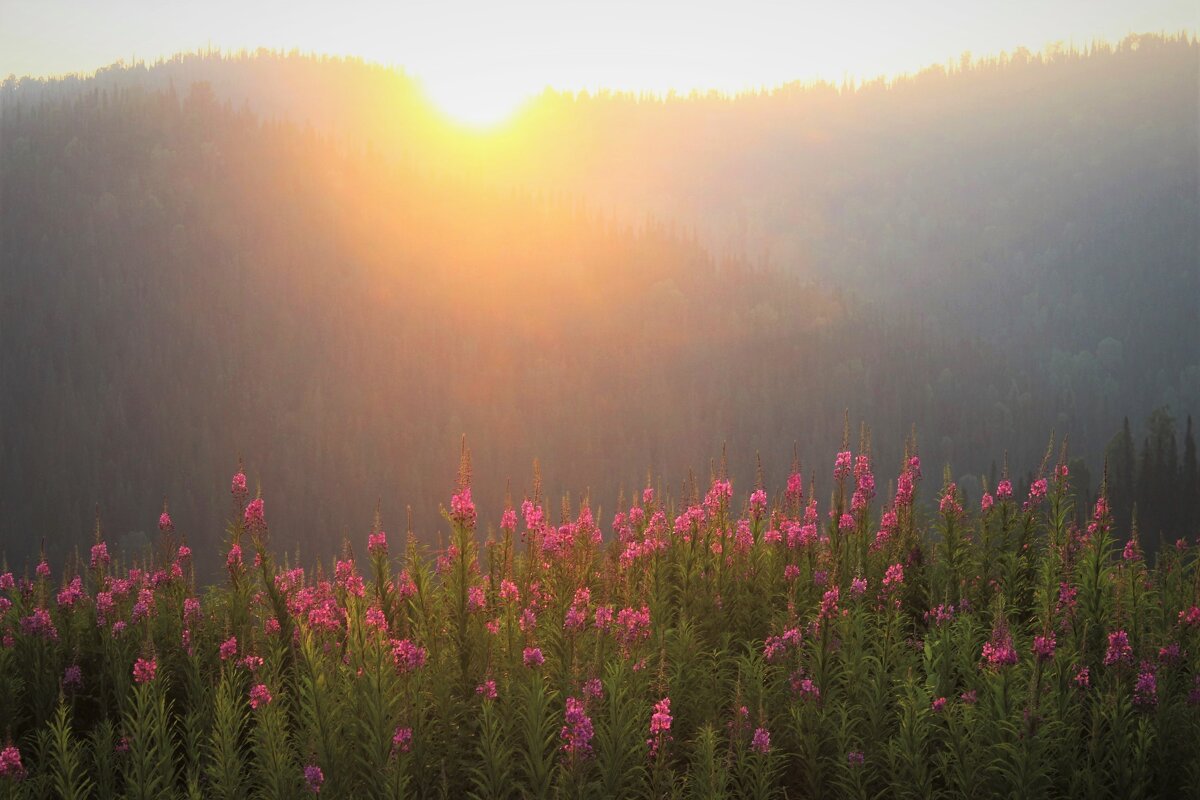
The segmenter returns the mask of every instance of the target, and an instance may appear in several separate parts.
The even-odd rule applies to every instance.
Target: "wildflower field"
[[[803,476],[797,467],[775,494],[758,481],[739,490],[721,470],[673,495],[648,486],[604,525],[585,500],[550,501],[536,480],[524,501],[480,516],[472,500],[467,454],[445,516],[444,546],[433,550],[384,532],[379,521],[332,564],[301,567],[273,553],[264,499],[251,496],[243,470],[233,476],[226,570],[219,585],[197,586],[186,541],[164,508],[153,558],[119,565],[102,539],[72,562],[0,574],[0,798],[478,797],[482,798],[841,797],[1196,797],[1200,786],[1200,579],[1195,538],[1160,547],[1153,565],[1145,560],[1135,531],[1113,531],[1104,492],[1078,525],[1066,458],[1047,458],[1025,498],[1005,478],[965,509],[964,494],[948,478],[929,480],[913,447],[884,497],[878,497],[868,446],[838,454],[832,473]]]

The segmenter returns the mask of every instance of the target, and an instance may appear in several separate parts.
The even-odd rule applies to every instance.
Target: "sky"
[[[608,88],[659,93],[711,89],[729,92],[773,86],[795,80],[866,78],[894,75],[957,59],[961,54],[992,55],[1022,47],[1037,50],[1056,42],[1081,46],[1099,38],[1115,42],[1130,33],[1198,31],[1200,4],[1194,0],[1006,0],[850,0],[825,2],[749,0],[733,3],[706,3],[701,0],[517,0],[420,0],[408,3],[365,0],[313,3],[267,0],[0,0],[0,76],[87,73],[120,60],[151,62],[160,57],[210,47],[226,50],[268,48],[353,56],[402,67],[421,80],[431,98],[449,112],[467,118],[502,114],[548,86],[564,90]]]

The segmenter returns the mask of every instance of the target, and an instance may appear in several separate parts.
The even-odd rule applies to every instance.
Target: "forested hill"
[[[368,528],[377,497],[395,531],[412,503],[419,535],[432,542],[464,431],[474,450],[481,513],[498,517],[508,474],[515,500],[530,488],[534,456],[561,482],[547,492],[590,490],[594,504],[612,511],[619,491],[640,488],[649,470],[674,489],[727,443],[732,473],[751,476],[759,450],[769,484],[781,482],[798,440],[801,460],[824,465],[842,437],[843,411],[871,425],[881,476],[898,461],[904,433],[915,423],[927,464],[949,463],[971,492],[1008,450],[1014,464],[1037,464],[1052,429],[1093,467],[1126,414],[1137,423],[1165,403],[1179,419],[1200,409],[1196,140],[1195,42],[1155,39],[1081,55],[997,63],[849,92],[811,86],[738,99],[545,98],[495,141],[450,131],[400,76],[365,64],[265,54],[246,58],[191,57],[148,68],[111,69],[90,80],[8,80],[0,91],[0,546],[18,564],[45,538],[57,555],[90,541],[95,503],[109,538],[152,529],[163,496],[200,556],[213,554],[229,509],[216,500],[241,454],[267,500],[274,537],[321,553]],[[733,219],[747,231],[745,252],[729,252],[716,238]],[[969,86],[989,87],[976,106],[924,91],[973,96]],[[334,130],[325,101],[348,110]],[[577,167],[550,180],[554,163]]]

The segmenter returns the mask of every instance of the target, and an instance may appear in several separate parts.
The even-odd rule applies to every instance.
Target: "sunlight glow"
[[[435,108],[456,124],[473,129],[486,129],[493,128],[511,119],[530,98],[520,87],[495,81],[481,80],[477,75],[449,75],[436,79],[422,78],[420,81],[426,95]]]

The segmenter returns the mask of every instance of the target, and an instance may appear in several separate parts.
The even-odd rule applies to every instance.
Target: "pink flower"
[[[168,534],[174,531],[174,526],[171,518],[168,512],[164,510],[161,514],[158,522],[158,526],[161,533]]]
[[[511,533],[516,530],[517,522],[517,516],[515,510],[511,507],[506,507],[502,515],[500,526],[502,530]]]
[[[246,476],[240,469],[233,477],[231,483],[231,492],[236,499],[243,499],[248,493]]]
[[[536,647],[528,647],[523,649],[523,661],[525,666],[529,668],[534,668],[543,665],[545,660],[541,649]]]
[[[848,451],[841,451],[836,455],[834,474],[835,480],[841,480],[850,475],[852,468],[852,454]]]
[[[978,699],[978,695],[976,690],[966,690],[961,693],[960,698],[961,702],[967,705],[974,705]]]
[[[133,677],[136,683],[143,684],[150,682],[155,678],[157,667],[156,659],[152,658],[148,660],[142,658],[138,658],[135,663],[133,669]]]
[[[670,713],[670,697],[665,697],[655,704],[650,724],[650,737],[647,741],[652,758],[657,754],[662,743],[670,739],[670,731],[673,719]]]
[[[386,616],[383,610],[377,605],[372,605],[367,610],[365,614],[365,623],[368,627],[385,634],[388,630],[388,624]]]
[[[1053,659],[1056,646],[1056,641],[1054,633],[1043,636],[1035,636],[1033,643],[1033,651],[1038,661],[1046,662]]]
[[[1134,688],[1134,704],[1143,708],[1153,707],[1158,703],[1156,677],[1153,665],[1149,662],[1142,662],[1139,674]]]
[[[962,515],[962,508],[957,499],[957,491],[956,484],[952,482],[947,485],[943,495],[939,503],[939,510],[943,515],[956,517]]]
[[[368,551],[371,556],[386,556],[388,552],[388,546],[386,533],[382,531],[369,534],[368,541]]]
[[[888,567],[882,582],[885,591],[890,591],[898,589],[904,584],[904,573],[902,564],[896,563]]]
[[[1136,538],[1131,537],[1127,542],[1123,550],[1123,561],[1132,562],[1143,560],[1138,542]]]
[[[0,778],[16,780],[21,780],[25,774],[25,770],[22,763],[20,751],[16,746],[9,745],[0,751]]]
[[[1090,672],[1088,667],[1081,667],[1076,673],[1073,679],[1073,681],[1079,689],[1087,689],[1090,685]]]
[[[582,685],[582,693],[586,698],[600,700],[603,696],[603,687],[599,678],[591,678]]]
[[[766,509],[767,503],[766,492],[762,489],[758,489],[751,494],[749,502],[750,512],[753,519],[757,520],[761,519]]]
[[[855,522],[853,516],[848,513],[843,513],[840,517],[838,523],[838,527],[840,531],[845,532],[852,530],[854,528]]]
[[[411,727],[397,727],[392,740],[393,749],[398,752],[407,752],[410,750],[413,738],[413,732]]]
[[[477,694],[488,700],[494,700],[497,696],[497,689],[495,680],[489,678],[475,688]]]
[[[99,542],[92,546],[91,551],[90,565],[93,570],[109,564],[111,560],[108,551],[107,546],[105,542]]]
[[[990,640],[983,645],[983,657],[989,666],[996,667],[1010,666],[1018,663],[1018,656],[1013,646],[1012,639],[1005,624],[1002,620],[997,620]]]
[[[253,533],[261,533],[265,531],[267,527],[265,520],[264,505],[262,498],[254,498],[247,506],[244,512],[244,524],[247,530]]]
[[[309,764],[304,769],[304,774],[307,787],[309,791],[315,794],[319,793],[324,781],[324,776],[320,767],[314,764]]]
[[[391,640],[394,667],[401,673],[411,672],[424,666],[427,659],[427,654],[426,650],[407,639],[402,640]]]
[[[476,612],[486,608],[486,595],[483,586],[471,586],[468,591],[468,595],[467,608],[469,612]]]
[[[476,525],[477,515],[475,506],[472,500],[470,487],[465,487],[451,497],[451,519],[456,523],[472,530]]]
[[[850,751],[847,755],[847,761],[850,766],[860,766],[864,764],[865,760],[864,754],[860,751]]]
[[[228,552],[226,563],[226,567],[231,573],[236,571],[243,566],[242,550],[239,544],[234,543]]]
[[[270,703],[273,698],[266,684],[258,683],[249,692],[250,703],[251,709],[257,709]]]
[[[21,618],[19,624],[22,633],[27,636],[36,636],[49,641],[58,641],[59,634],[48,610],[37,606],[28,616]]]
[[[587,713],[583,702],[574,697],[567,697],[564,717],[564,724],[560,732],[560,736],[564,741],[562,749],[574,758],[585,758],[592,754],[591,740],[594,734],[593,724]]]
[[[1133,652],[1128,640],[1128,634],[1123,630],[1118,630],[1108,635],[1108,647],[1103,662],[1105,666],[1109,666],[1120,663],[1133,663]]]
[[[38,564],[35,570],[36,573],[39,578],[48,578],[52,573],[47,561],[43,558]]]
[[[760,754],[765,755],[770,751],[770,736],[769,732],[766,728],[758,727],[754,732],[751,744],[751,749]]]
[[[1004,479],[998,483],[996,494],[997,499],[1002,500],[1010,499],[1013,494],[1013,488],[1010,480]]]
[[[238,642],[235,636],[232,636],[222,643],[219,648],[219,655],[221,660],[225,661],[230,659],[236,657],[238,648]]]
[[[866,579],[861,577],[856,577],[852,579],[850,588],[851,594],[854,598],[862,597],[865,593],[868,587],[868,583]]]
[[[939,713],[944,710],[947,703],[947,697],[938,697],[932,701],[931,708],[934,713]]]
[[[82,671],[80,665],[71,665],[65,668],[62,684],[64,688],[78,688],[82,686]]]
[[[981,511],[985,513],[989,511],[994,506],[994,498],[990,493],[984,492],[981,499]]]

